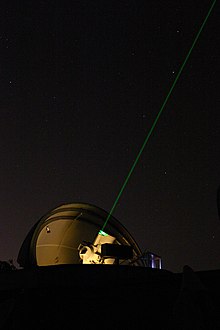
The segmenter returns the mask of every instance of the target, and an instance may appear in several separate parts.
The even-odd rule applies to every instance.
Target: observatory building
[[[25,239],[18,254],[18,262],[21,267],[26,268],[37,266],[64,265],[65,264],[114,264],[146,267],[150,265],[155,268],[161,268],[161,262],[159,258],[151,253],[143,254],[134,238],[122,224],[111,215],[106,223],[106,220],[109,215],[106,211],[94,205],[82,203],[71,203],[62,205],[50,211],[39,220],[32,228]],[[103,231],[102,229],[104,224],[106,224]]]
[[[96,206],[84,203],[70,203],[61,205],[51,210],[39,219],[29,232],[23,242],[19,251],[17,261],[22,269],[3,269],[0,273],[0,328],[4,330],[23,329],[67,329],[71,327],[88,330],[98,326],[107,329],[169,329],[183,329],[182,324],[186,325],[185,329],[216,329],[212,325],[217,324],[216,330],[220,328],[220,322],[218,310],[219,300],[219,271],[194,273],[189,267],[185,267],[182,273],[176,274],[161,268],[161,258],[152,252],[143,253],[134,238],[122,224],[107,212]]]

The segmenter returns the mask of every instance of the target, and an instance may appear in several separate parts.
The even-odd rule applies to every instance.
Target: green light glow
[[[100,230],[99,233],[99,235],[106,236],[107,236],[109,235],[102,230]]]
[[[107,224],[108,221],[112,215],[117,204],[127,184],[129,179],[135,168],[139,160],[148,141],[160,117],[176,84],[184,68],[199,37],[207,21],[216,2],[216,0],[212,2],[212,4],[200,28],[193,42],[191,47],[188,52],[183,62],[169,91],[155,119],[149,132],[146,137],[142,146],[139,151],[135,160],[120,190],[110,211],[106,219],[102,228],[102,230],[104,229]]]

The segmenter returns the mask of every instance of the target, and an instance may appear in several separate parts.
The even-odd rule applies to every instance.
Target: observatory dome
[[[119,264],[139,266],[144,266],[144,261],[140,258],[142,253],[138,245],[135,240],[126,228],[116,219],[107,212],[96,206],[85,203],[71,203],[61,205],[51,210],[37,221],[37,222],[31,229],[27,235],[20,249],[17,260],[19,265],[26,268],[37,266],[89,263],[106,264],[113,264],[120,260]],[[101,230],[105,223],[104,231]],[[107,223],[106,220],[109,215]]]

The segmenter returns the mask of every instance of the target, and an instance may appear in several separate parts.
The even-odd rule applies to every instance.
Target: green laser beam
[[[149,132],[146,137],[143,144],[140,149],[134,162],[119,192],[109,213],[105,221],[101,230],[103,231],[113,213],[118,202],[131,176],[140,158],[149,139],[151,135],[154,130],[157,123],[163,111],[178,80],[185,66],[200,35],[211,13],[216,2],[216,0],[212,2],[212,4],[199,30],[186,56],[180,68],[172,85],[154,121],[151,127]]]

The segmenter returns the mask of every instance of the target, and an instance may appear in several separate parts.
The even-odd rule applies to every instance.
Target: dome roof
[[[138,260],[132,263],[132,265],[145,266],[140,257],[142,253],[138,245],[132,236],[122,224],[112,216],[110,216],[104,228],[105,232],[100,231],[109,215],[106,211],[96,206],[85,203],[70,203],[61,205],[50,211],[41,218],[31,229],[27,235],[20,249],[17,260],[20,267],[29,267],[50,265],[71,264],[77,264],[82,263],[83,253],[88,252],[90,246],[97,246],[103,243],[107,243],[119,245],[130,246],[133,252],[133,260]],[[79,246],[86,246],[86,251],[81,249],[81,257],[80,259]],[[101,253],[97,253],[97,258]],[[131,260],[126,263],[131,263]]]

